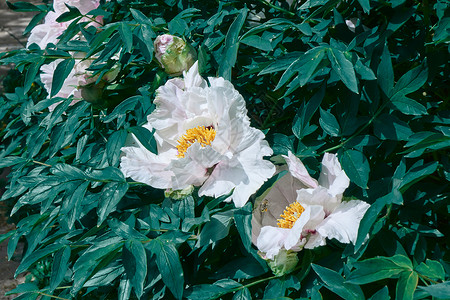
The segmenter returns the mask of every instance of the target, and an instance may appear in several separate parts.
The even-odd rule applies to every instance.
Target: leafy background
[[[182,299],[251,299],[293,298],[332,299],[337,295],[345,299],[445,299],[450,295],[449,272],[449,170],[449,40],[450,20],[449,1],[308,0],[299,2],[275,1],[116,0],[102,4],[95,14],[104,16],[105,24],[100,31],[79,22],[81,15],[74,9],[60,20],[73,22],[57,44],[44,50],[34,47],[1,54],[1,64],[14,63],[19,72],[8,77],[0,101],[1,132],[0,167],[12,167],[3,200],[10,206],[11,220],[18,228],[1,237],[1,241],[8,238],[8,257],[12,256],[19,240],[26,242],[23,257],[16,273],[29,272],[33,276],[10,293],[23,293],[15,299]],[[184,38],[197,49],[202,75],[223,77],[230,80],[246,100],[252,125],[264,131],[274,152],[274,161],[290,150],[301,158],[311,172],[318,174],[321,157],[326,152],[335,152],[352,183],[344,196],[360,198],[372,205],[361,222],[356,245],[343,245],[331,240],[326,247],[299,252],[300,263],[293,273],[276,278],[258,254],[250,239],[252,202],[240,209],[221,200],[192,195],[178,199],[166,198],[163,191],[125,179],[118,168],[120,149],[131,131],[153,151],[156,146],[151,133],[141,128],[152,109],[155,90],[168,79],[153,57],[153,39],[162,33],[170,33]],[[103,88],[101,100],[96,103],[80,102],[70,107],[70,99],[51,98],[63,84],[64,76],[54,77],[54,91],[48,96],[39,79],[39,66],[59,58],[61,71],[70,67],[75,51],[93,61],[90,69],[101,75],[115,66],[121,69],[116,80]],[[40,5],[21,2],[9,5],[12,10],[38,12],[25,31],[25,35],[43,19],[52,4],[45,1]],[[62,100],[61,104],[51,113],[45,108]],[[76,33],[81,33],[86,41],[70,40]],[[353,32],[346,23],[349,19],[356,25]],[[266,183],[256,197],[270,185]]]

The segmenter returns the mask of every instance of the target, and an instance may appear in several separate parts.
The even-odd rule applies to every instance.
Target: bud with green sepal
[[[187,43],[182,39],[178,37],[167,34],[158,36],[155,40],[154,45],[155,53],[155,57],[158,61],[167,74],[174,76],[181,75],[183,71],[187,71],[194,63],[197,59],[197,54],[195,50],[191,45]]]

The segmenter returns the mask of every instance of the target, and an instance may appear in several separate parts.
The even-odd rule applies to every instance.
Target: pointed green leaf
[[[367,189],[367,185],[369,178],[370,168],[369,163],[367,159],[362,152],[355,150],[349,149],[351,150],[345,150],[339,158],[340,161],[345,172],[349,178],[351,182],[353,182],[362,188]]]
[[[125,194],[128,189],[128,184],[120,182],[109,182],[103,187],[99,201],[98,207],[98,211],[97,211],[99,219],[98,220],[98,226],[102,223],[111,212],[115,211],[117,205],[122,198]]]
[[[69,74],[73,69],[75,65],[75,61],[72,57],[71,59],[65,59],[58,64],[53,75],[51,90],[50,97],[53,97],[59,92],[63,85]]]
[[[129,280],[138,298],[142,297],[144,285],[147,273],[147,258],[146,253],[144,247],[140,241],[135,240],[131,239],[131,240],[126,241],[122,252],[122,258],[126,273]]]
[[[230,26],[225,39],[225,43],[221,62],[219,66],[218,75],[228,80],[231,80],[231,74],[232,68],[235,64],[237,57],[237,53],[239,46],[239,42],[238,40],[239,34],[247,16],[248,10],[247,8],[242,8],[236,18]]]
[[[360,299],[364,299],[364,295],[360,287],[356,285],[345,282],[345,279],[338,273],[333,270],[320,266],[321,265],[312,264],[312,267],[317,274],[324,283],[327,288],[338,295],[344,299],[352,300],[351,299],[357,300]]]
[[[175,247],[172,243],[164,243],[158,239],[155,239],[146,245],[146,248],[150,250],[156,257],[156,262],[158,269],[161,273],[163,282],[165,283],[176,299],[181,299],[183,295],[184,285],[184,280],[183,271],[179,257],[179,255]]]
[[[327,52],[328,58],[330,60],[332,68],[337,74],[343,83],[353,92],[358,94],[358,83],[356,77],[354,68],[352,62],[347,59],[342,51],[334,48],[329,48]]]
[[[58,250],[55,254],[53,258],[51,275],[50,278],[50,290],[52,291],[56,289],[62,281],[68,269],[69,261],[71,252],[70,247],[66,245],[62,248]]]

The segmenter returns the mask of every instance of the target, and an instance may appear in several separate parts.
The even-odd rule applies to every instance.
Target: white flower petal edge
[[[317,227],[317,231],[322,237],[330,239],[335,239],[342,243],[355,243],[357,236],[359,224],[365,213],[370,206],[368,203],[360,200],[352,200],[350,201],[341,203],[332,214],[331,214]]]
[[[293,224],[286,228],[286,223],[278,223],[274,220],[286,219],[280,215],[269,218],[274,223],[262,227],[259,234],[256,238],[256,245],[260,251],[264,252],[268,259],[273,259],[281,249],[299,251],[304,248],[312,249],[326,244],[326,239],[335,239],[342,243],[355,243],[356,241],[360,222],[370,205],[362,200],[353,200],[342,203],[342,194],[349,185],[350,181],[342,169],[336,155],[325,153],[322,163],[322,170],[318,182],[311,178],[302,162],[290,152],[285,157],[290,173],[285,176],[297,179],[308,188],[297,189],[297,199],[282,199],[278,200],[281,207],[277,207],[276,199],[269,198],[272,203],[267,203],[269,217],[275,211],[281,211],[289,206],[294,209],[289,215],[294,218]],[[294,186],[283,184],[283,187],[288,188]],[[290,195],[291,191],[286,191],[282,194]],[[254,211],[254,216],[262,213]],[[301,211],[297,206],[300,205]],[[295,209],[293,205],[297,205]]]
[[[183,73],[183,79],[178,78],[170,79],[165,85],[158,88],[155,100],[156,109],[148,116],[148,122],[144,127],[153,130],[158,149],[158,154],[151,153],[136,141],[122,149],[124,154],[121,161],[121,170],[126,176],[157,188],[183,189],[191,185],[200,186],[199,195],[217,197],[229,195],[225,201],[233,201],[237,207],[243,206],[265,181],[275,173],[275,166],[262,158],[273,153],[260,130],[251,127],[243,98],[230,82],[221,78],[208,78],[209,84],[198,74],[198,61],[188,71]],[[214,131],[214,135],[204,145],[191,137],[187,149],[179,150],[180,143],[189,131],[198,128]],[[141,172],[138,166],[142,166]]]

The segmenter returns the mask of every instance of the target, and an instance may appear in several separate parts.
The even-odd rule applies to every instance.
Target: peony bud
[[[275,255],[273,259],[267,259],[263,253],[259,251],[258,253],[262,258],[266,260],[268,264],[274,275],[278,276],[282,276],[291,272],[294,270],[299,261],[298,257],[296,252],[289,250],[281,249],[277,255]]]
[[[197,59],[197,54],[195,50],[191,45],[187,43],[182,39],[178,37],[167,34],[157,36],[154,43],[155,57],[158,61],[167,74],[174,76],[182,74],[183,71],[187,71],[194,63]]]

